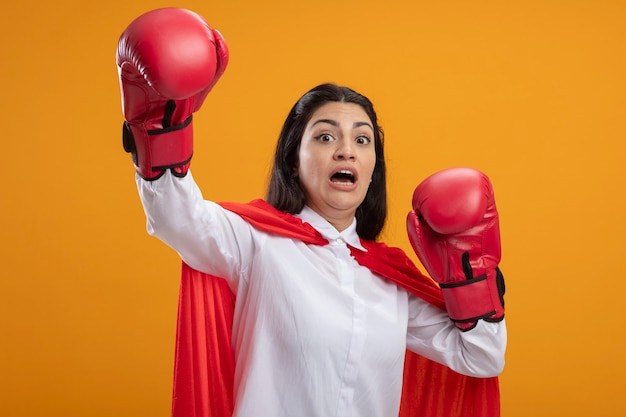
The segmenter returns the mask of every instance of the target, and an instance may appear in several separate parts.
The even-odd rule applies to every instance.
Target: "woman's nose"
[[[350,141],[346,141],[342,140],[338,145],[337,149],[334,155],[335,159],[342,160],[348,160],[355,159],[355,154],[354,150]]]

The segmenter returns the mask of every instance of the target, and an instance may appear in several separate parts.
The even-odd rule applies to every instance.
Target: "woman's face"
[[[361,106],[353,103],[329,102],[316,110],[305,128],[299,150],[299,163],[297,167],[297,175],[307,197],[307,205],[323,217],[341,231],[350,225],[357,209],[364,199],[371,181],[376,159],[373,125],[367,114]]]

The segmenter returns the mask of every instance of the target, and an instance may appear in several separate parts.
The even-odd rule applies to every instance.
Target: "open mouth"
[[[332,183],[347,184],[354,184],[356,179],[354,174],[351,172],[347,170],[342,170],[333,174],[330,179]]]

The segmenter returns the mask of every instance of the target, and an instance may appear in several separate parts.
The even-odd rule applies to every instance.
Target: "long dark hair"
[[[295,104],[289,113],[283,126],[279,137],[274,157],[274,161],[266,196],[267,202],[279,210],[293,214],[300,213],[306,202],[306,195],[294,173],[299,161],[299,150],[303,134],[307,124],[315,111],[323,105],[329,102],[337,102],[354,103],[362,107],[369,117],[374,127],[374,134],[376,161],[371,183],[364,200],[356,210],[357,232],[362,239],[375,240],[382,231],[387,214],[386,169],[383,146],[384,138],[383,132],[377,121],[377,117],[372,103],[368,98],[347,87],[330,84],[322,84],[306,92]]]

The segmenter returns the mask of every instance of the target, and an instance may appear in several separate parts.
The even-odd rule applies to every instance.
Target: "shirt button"
[[[344,240],[341,238],[337,238],[336,241],[337,244],[344,244]]]

